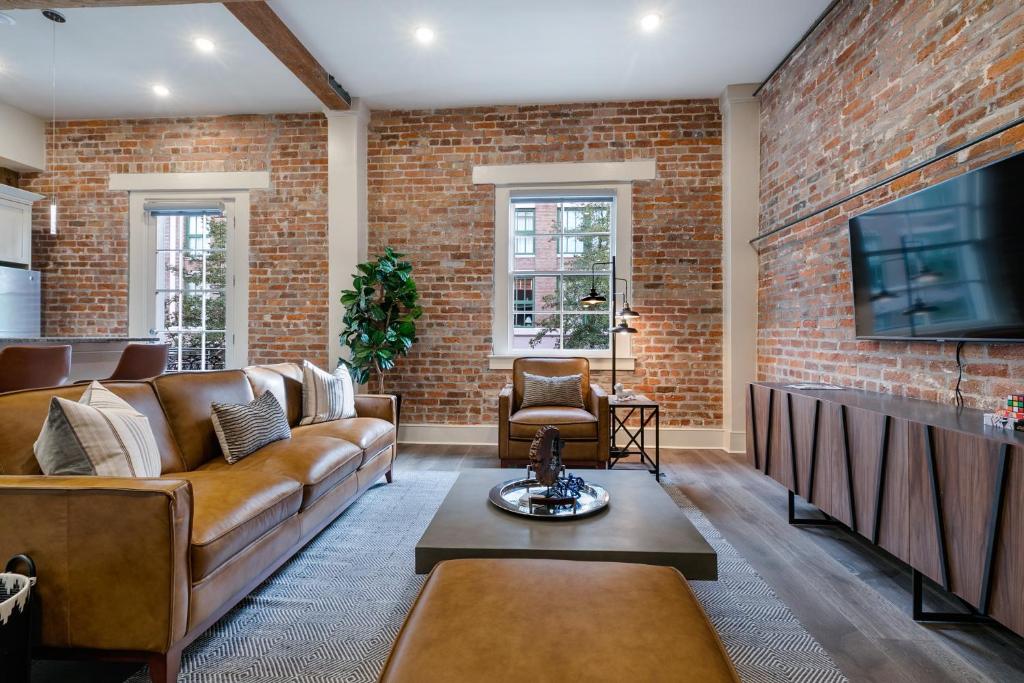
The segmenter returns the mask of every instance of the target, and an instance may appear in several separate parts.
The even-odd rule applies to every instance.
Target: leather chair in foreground
[[[37,595],[41,611],[39,658],[116,659],[148,663],[153,682],[169,683],[177,679],[182,650],[321,531],[364,491],[385,476],[390,482],[395,449],[395,401],[393,396],[356,395],[357,417],[301,426],[301,367],[291,363],[235,370],[167,374],[150,381],[110,382],[104,385],[148,417],[160,450],[162,473],[158,478],[41,475],[32,449],[54,395],[76,401],[86,388],[83,384],[0,394],[0,558],[25,553],[34,559],[38,572]],[[269,390],[284,408],[292,426],[291,438],[269,444],[233,465],[222,456],[210,417],[210,402],[245,403]]]
[[[607,393],[599,386],[590,382],[589,360],[580,357],[552,358],[518,358],[513,363],[513,383],[504,387],[499,395],[499,459],[502,466],[525,466],[529,461],[529,449],[537,430],[546,425],[556,426],[564,443],[561,455],[564,462],[574,467],[608,467],[610,440],[610,418]],[[523,401],[523,373],[552,377],[582,374],[582,398],[585,409],[560,406],[519,408]]]

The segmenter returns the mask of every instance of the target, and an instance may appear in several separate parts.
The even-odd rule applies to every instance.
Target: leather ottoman
[[[429,575],[396,640],[380,680],[389,682],[474,681],[612,681],[735,682],[739,679],[717,635],[682,575],[673,568],[638,564],[525,559],[466,559],[441,562]]]

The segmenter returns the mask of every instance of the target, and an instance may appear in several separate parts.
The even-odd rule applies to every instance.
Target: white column
[[[349,111],[331,111],[326,113],[328,128],[328,251],[329,273],[329,363],[332,370],[343,351],[339,338],[344,310],[339,300],[341,291],[350,287],[357,264],[367,259],[367,134],[370,112],[356,99]]]
[[[759,211],[759,101],[752,94],[757,84],[728,85],[720,97],[720,107],[723,119],[723,276],[724,280],[723,417],[724,448],[731,452],[742,452],[745,448],[745,401],[747,384],[755,378],[757,313],[758,263],[756,252],[748,241],[757,235]]]

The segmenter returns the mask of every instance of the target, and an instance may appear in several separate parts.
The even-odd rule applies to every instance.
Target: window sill
[[[505,355],[490,355],[489,360],[489,366],[491,370],[512,370],[514,360],[521,357],[584,357],[589,359],[591,370],[611,370],[612,358],[608,355],[595,355],[581,352],[576,354],[529,353]],[[635,358],[620,356],[617,360],[617,370],[630,372],[635,369]]]

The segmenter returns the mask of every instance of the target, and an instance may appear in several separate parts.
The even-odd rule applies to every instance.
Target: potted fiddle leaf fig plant
[[[397,359],[406,355],[417,339],[415,322],[422,315],[417,288],[412,276],[412,263],[402,260],[405,254],[397,253],[388,246],[378,259],[359,264],[353,278],[352,288],[341,292],[341,302],[345,308],[341,341],[351,352],[350,359],[339,359],[348,369],[354,381],[362,385],[375,378],[378,392],[385,393],[385,374],[395,367]]]

